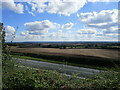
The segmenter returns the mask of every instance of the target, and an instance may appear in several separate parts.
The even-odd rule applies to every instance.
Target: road
[[[79,75],[77,76],[84,77],[89,77],[94,74],[99,74],[97,73],[102,72],[100,70],[87,68],[80,67],[67,65],[59,64],[45,62],[39,61],[30,60],[26,59],[22,59],[18,58],[20,59],[15,59],[17,63],[21,64],[21,65],[30,67],[35,68],[45,69],[50,70],[55,70],[61,73],[71,75],[72,73],[76,73]]]

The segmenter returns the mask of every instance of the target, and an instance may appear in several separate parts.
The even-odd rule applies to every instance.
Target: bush
[[[120,89],[120,73],[118,72],[108,71],[110,72],[103,72],[98,75],[95,76],[91,78],[81,79],[79,78],[74,74],[70,77],[63,75],[62,75],[55,71],[49,70],[39,70],[24,68],[23,68],[16,71],[11,74],[6,74],[8,75],[4,76],[3,86],[3,90],[17,90],[15,89],[22,90],[33,90],[50,89],[62,89],[60,88],[68,89],[72,89],[76,88],[76,89],[97,90],[110,89],[108,90],[116,89]]]

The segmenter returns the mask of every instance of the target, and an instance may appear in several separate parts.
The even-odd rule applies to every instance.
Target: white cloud
[[[80,10],[87,2],[104,2],[119,1],[117,0],[43,0],[45,1],[41,0],[40,1],[36,0],[30,0],[32,1],[31,2],[29,2],[29,6],[30,4],[32,8],[31,9],[30,14],[35,15],[33,13],[37,12],[40,13],[46,12],[51,13],[58,14],[62,15],[69,16],[72,14],[77,13],[79,9]],[[31,1],[29,0],[27,0],[29,1]]]
[[[59,29],[59,33],[62,33],[64,31],[60,30]]]
[[[79,10],[88,2],[117,2],[120,0],[73,0],[75,1],[71,0],[22,0],[24,1],[18,0],[4,0],[3,2],[2,0],[3,6],[4,7],[11,10],[16,12],[19,13],[23,13],[24,9],[24,8],[23,4],[19,3],[19,4],[14,3],[17,2],[27,2],[30,6],[31,4],[31,10],[27,12],[35,16],[34,12],[35,14],[36,12],[40,13],[45,12],[45,11],[49,13],[51,13],[63,15],[70,16],[70,15],[78,12],[78,10]]]
[[[67,23],[63,25],[62,24],[62,29],[66,29],[67,30],[72,29],[72,28],[74,24],[70,22],[71,23]]]
[[[119,2],[119,0],[86,0],[89,2]]]
[[[109,28],[109,30],[105,29],[103,29],[103,33],[106,34],[117,34],[118,32],[118,27],[113,27]]]
[[[50,38],[49,39],[54,41],[54,40],[58,41],[62,40],[60,41],[71,40],[72,40],[74,36],[71,32],[65,32],[61,30],[56,31],[58,32],[52,32],[47,34],[46,38]]]
[[[80,34],[95,34],[96,32],[96,30],[94,29],[80,29],[82,30],[78,30],[77,33]]]
[[[77,31],[76,37],[79,41],[79,39],[83,41],[85,40],[90,41],[91,40],[95,40],[96,33],[97,33],[96,29],[87,28],[89,29],[85,28],[87,29],[81,29]]]
[[[21,36],[25,36],[29,35],[29,31],[24,31],[20,33]]]
[[[103,32],[97,32],[96,35],[98,37],[103,37],[104,36]]]
[[[7,25],[9,26],[5,26],[5,32],[8,34],[14,34],[16,30],[15,31],[14,27]]]
[[[5,26],[5,35],[6,33],[5,39],[6,41],[10,41],[13,40],[13,36],[15,39],[14,35],[15,37],[15,33],[16,29],[15,31],[14,27],[7,25],[9,26]]]
[[[88,2],[118,2],[120,0],[85,0]],[[41,2],[48,1],[50,0],[13,0],[16,2]],[[3,1],[7,1],[9,0],[5,0]],[[63,1],[65,0],[60,0]],[[56,0],[54,0],[54,1],[55,1]],[[70,0],[68,0],[68,1],[69,1]]]
[[[76,12],[81,9],[87,2],[86,0],[73,0],[75,1],[71,0],[46,0],[38,2],[37,0],[33,0],[35,1],[27,4],[30,4],[32,7],[31,11],[33,12],[37,11],[39,13],[46,11],[46,12],[51,13],[58,14],[62,15],[69,16],[74,13],[78,13]]]
[[[24,6],[22,4],[18,3],[17,5],[14,1],[15,0],[6,0],[3,2],[2,0],[2,7],[13,11],[19,13],[23,13],[24,9]]]
[[[75,1],[71,0],[62,0],[64,1],[58,0],[52,0],[52,2],[50,2],[46,10],[50,13],[57,13],[63,15],[69,16],[74,13],[75,13],[79,10],[85,5],[86,1],[87,0],[73,0]]]
[[[113,38],[113,36],[118,38],[118,34],[119,36],[120,34],[116,33],[109,33],[105,35],[108,36],[112,36]]]
[[[112,27],[116,27],[118,24],[118,10],[116,9],[112,10],[103,10],[99,12],[95,12],[81,13],[78,15],[77,15],[84,24],[88,27],[90,27],[98,29],[110,29]]]
[[[24,25],[26,26],[26,30],[30,33],[28,34],[35,35],[40,35],[48,32],[49,30],[59,28],[60,25],[56,23],[52,23],[52,22],[48,20],[43,20],[45,21],[38,21],[26,23]],[[24,34],[23,32],[22,34]]]

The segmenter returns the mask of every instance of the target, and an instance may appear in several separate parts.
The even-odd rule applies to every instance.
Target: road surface
[[[99,74],[97,73],[102,72],[100,70],[87,68],[80,67],[67,65],[59,64],[45,62],[39,61],[37,61],[25,59],[16,58],[18,59],[15,59],[17,63],[21,64],[21,65],[30,67],[35,68],[45,69],[50,70],[56,70],[56,71],[64,74],[68,74],[71,75],[72,73],[76,73],[79,75],[77,76],[84,77],[89,77],[94,74]]]

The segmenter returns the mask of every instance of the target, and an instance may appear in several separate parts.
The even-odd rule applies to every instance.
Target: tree
[[[2,35],[3,23],[0,23],[0,68],[2,68],[2,42],[3,38],[2,40]],[[2,89],[2,75],[0,75],[0,89]],[[0,69],[0,73],[2,73],[2,69]]]
[[[6,47],[5,40],[5,31],[3,29],[3,23],[0,23],[0,29],[1,37],[0,37],[2,45],[2,52],[4,52]]]

